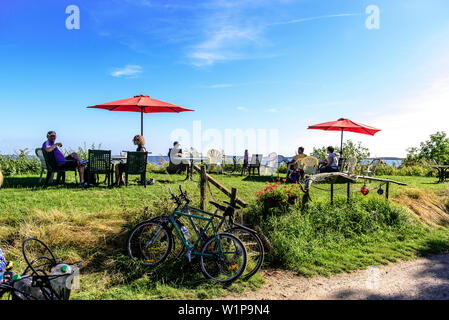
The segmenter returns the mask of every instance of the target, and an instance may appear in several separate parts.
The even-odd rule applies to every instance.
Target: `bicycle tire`
[[[200,260],[201,271],[206,278],[214,280],[221,283],[229,283],[234,281],[242,275],[246,267],[247,259],[246,249],[241,241],[234,235],[227,233],[221,233],[211,238],[207,241],[206,241],[201,250],[202,254],[213,254],[214,257],[209,257],[201,255]],[[219,257],[217,253],[217,247],[216,242],[217,236],[221,246],[224,250],[224,257]],[[217,270],[213,270],[215,264],[219,272],[215,275]],[[232,244],[236,250],[234,252],[226,250],[232,250]],[[226,239],[230,239],[231,243],[225,242]],[[232,256],[227,256],[232,254]]]
[[[170,222],[170,226],[168,226],[169,229],[172,235],[172,244],[171,255],[168,259],[175,260],[176,260],[180,258],[186,251],[186,249],[181,239],[177,236],[176,231],[173,234],[174,228]],[[165,216],[158,216],[147,221],[152,221],[156,222],[161,223],[166,220],[167,220]]]
[[[237,236],[241,241],[245,247],[247,254],[247,265],[245,270],[241,278],[247,279],[251,278],[255,274],[256,274],[261,267],[263,263],[264,259],[264,249],[262,241],[254,231],[239,227],[235,227],[228,230],[227,232]]]
[[[135,260],[137,259],[150,266],[155,266],[163,262],[171,252],[172,244],[172,238],[171,233],[167,227],[160,223],[152,221],[144,221],[133,228],[128,236],[127,243],[127,252],[131,259]],[[142,250],[142,237],[144,231],[148,231],[150,236],[150,242],[154,241],[155,244],[157,240],[162,240],[160,248],[153,248],[154,255],[150,252],[146,252],[149,247],[148,241],[145,243],[144,250]],[[151,234],[154,229],[155,231],[152,236]]]

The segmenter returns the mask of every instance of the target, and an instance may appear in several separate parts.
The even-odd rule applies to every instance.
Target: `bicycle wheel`
[[[223,283],[228,283],[237,279],[245,271],[247,260],[247,256],[245,248],[241,241],[236,237],[231,234],[226,233],[222,233],[214,237],[210,238],[203,246],[201,250],[201,254],[207,254],[212,256],[201,255],[200,262],[202,272],[205,277]],[[219,242],[217,244],[217,236]]]
[[[186,249],[182,241],[177,234],[173,227],[171,223],[168,227],[172,235],[172,246],[170,254],[168,258],[168,259],[172,259],[175,260],[181,257],[186,251]],[[162,216],[158,216],[149,220],[157,223],[161,223],[166,220],[167,220],[166,217]]]
[[[155,266],[165,260],[171,251],[172,239],[170,231],[160,223],[152,221],[146,221],[137,225],[130,233],[128,237],[127,244],[128,255],[133,259],[138,259],[148,265]]]
[[[262,242],[255,232],[247,229],[243,228],[236,227],[226,231],[236,236],[243,244],[247,252],[247,265],[242,277],[248,279],[254,275],[261,267],[263,263],[264,257],[264,248]]]

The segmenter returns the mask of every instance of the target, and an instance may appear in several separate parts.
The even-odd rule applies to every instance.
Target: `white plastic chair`
[[[305,175],[312,175],[316,174],[317,168],[318,170],[319,161],[318,159],[312,156],[308,156],[302,159],[301,158],[304,172]]]
[[[273,175],[279,168],[279,164],[278,157],[277,153],[273,152],[269,154],[263,166],[264,166],[264,175],[268,169],[271,171],[271,177],[273,177]]]
[[[349,175],[353,175],[355,171],[356,166],[358,162],[358,159],[354,157],[350,157],[346,162],[345,167],[346,165],[346,171],[344,171],[342,172]]]
[[[374,175],[377,168],[380,165],[381,161],[380,159],[374,159],[363,172],[364,176],[365,174],[367,175],[370,177],[372,177]],[[371,183],[371,180],[369,180],[369,183]]]
[[[223,161],[221,152],[215,149],[211,149],[207,152],[208,160],[208,172],[210,172],[210,169],[212,165],[216,165],[217,169],[217,175],[219,172],[219,167],[221,171],[223,174],[223,165],[222,167]]]
[[[302,169],[303,169],[303,164],[302,160],[305,158],[299,158],[294,162],[288,165],[287,168],[287,176],[288,176],[295,170],[294,168],[296,167]]]

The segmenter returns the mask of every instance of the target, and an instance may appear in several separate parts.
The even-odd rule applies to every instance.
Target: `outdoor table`
[[[203,163],[203,161],[208,159],[208,157],[177,157],[174,159],[179,160],[186,160],[190,162],[189,166],[187,170],[187,175],[185,179],[186,180],[188,180],[190,177],[190,180],[195,181],[193,178],[193,168],[194,162],[198,162]]]
[[[442,183],[446,182],[446,177],[449,173],[449,165],[431,165],[430,167],[434,168],[438,170],[438,176],[439,178],[438,183]]]

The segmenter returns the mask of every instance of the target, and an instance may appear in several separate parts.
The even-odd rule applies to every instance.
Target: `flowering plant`
[[[295,184],[286,184],[286,179],[282,179],[282,181],[279,177],[277,183],[272,183],[266,182],[266,186],[257,193],[257,197],[256,202],[263,206],[265,213],[271,208],[285,208],[290,205],[294,205],[298,203],[303,203],[300,199],[298,201],[301,190],[299,186]]]

